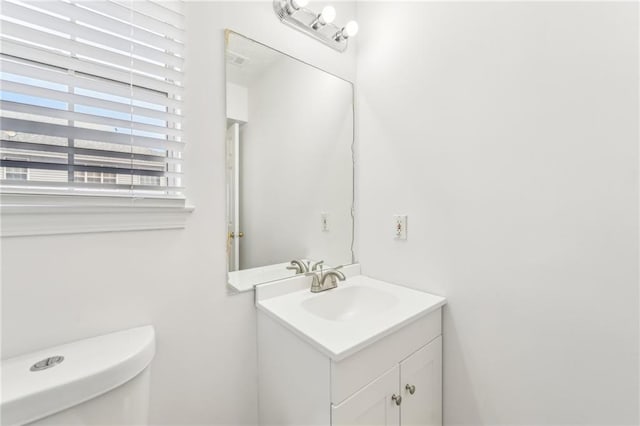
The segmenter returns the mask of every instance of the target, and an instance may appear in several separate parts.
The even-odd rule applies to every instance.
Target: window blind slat
[[[117,128],[122,131],[129,130],[133,131],[138,130],[157,134],[159,139],[164,139],[165,135],[170,136],[180,136],[182,131],[164,126],[157,126],[136,122],[129,119],[122,119],[107,117],[101,115],[89,114],[53,108],[44,107],[36,105],[0,100],[0,109],[3,110],[43,116],[51,118],[52,117],[85,123],[90,123]]]
[[[63,102],[79,105],[93,107],[110,111],[126,113],[130,113],[135,116],[145,117],[173,122],[180,122],[181,116],[165,112],[102,99],[89,96],[85,96],[74,93],[65,92],[6,80],[8,81],[2,81],[1,87],[3,91],[22,94]]]
[[[97,184],[87,183],[44,181],[33,183],[26,181],[22,181],[2,179],[0,182],[4,188],[11,187],[24,187],[26,192],[40,193],[40,188],[46,189],[49,188],[72,188],[75,190],[83,190],[83,193],[94,195],[102,195],[104,189],[110,189],[124,191],[134,190],[149,191],[149,196],[154,196],[158,189],[157,186],[134,184]],[[169,187],[162,187],[166,192],[165,196],[171,196],[168,198],[182,198],[181,192],[185,188],[181,186],[173,186]],[[91,191],[92,189],[97,191]],[[64,192],[59,193],[64,194]]]
[[[0,167],[25,168],[41,170],[69,171],[70,167],[74,171],[81,171],[97,173],[120,174],[127,174],[139,176],[152,176],[159,177],[174,176],[178,174],[140,168],[127,167],[125,163],[117,167],[99,166],[95,166],[80,164],[74,164],[72,167],[65,163],[28,161],[12,160],[0,160]]]
[[[179,5],[175,4],[175,10],[171,7],[173,3],[178,3],[180,2],[162,1],[160,4],[152,1],[146,1],[130,2],[130,0],[111,0],[115,3],[125,7],[130,7],[144,15],[152,17],[180,29],[184,28],[184,17],[179,11]]]
[[[182,14],[182,0],[152,0],[146,3],[150,3],[156,7],[161,7],[159,8],[167,9],[171,12],[179,16],[177,23],[174,25],[184,28],[184,17]],[[118,0],[122,3],[128,0]]]
[[[143,137],[144,136],[134,136],[98,130],[67,126],[63,125],[33,121],[4,117],[0,117],[0,128],[4,130],[51,136],[111,143],[120,145],[153,148],[174,149],[180,151],[184,143],[176,141]]]
[[[163,162],[169,164],[180,164],[182,160],[177,160],[166,157],[165,153],[155,155],[96,149],[82,148],[70,146],[64,146],[29,142],[25,142],[10,140],[0,140],[0,148],[4,148],[16,153],[15,156],[21,156],[17,152],[31,151],[36,152],[62,154],[73,154],[96,157],[101,157],[107,159],[119,159],[136,160],[152,162]]]
[[[127,20],[131,17],[134,24],[137,26],[156,33],[162,33],[176,40],[184,40],[184,31],[180,29],[156,19],[152,15],[147,15],[137,12],[135,4],[131,6],[134,11],[131,14],[130,3],[121,5],[110,1],[97,1],[95,2],[86,2],[82,4],[85,8],[97,11],[121,20]]]

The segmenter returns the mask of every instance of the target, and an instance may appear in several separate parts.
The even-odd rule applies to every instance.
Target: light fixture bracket
[[[273,0],[273,4],[274,10],[281,22],[290,26],[316,39],[335,50],[343,53],[348,47],[348,38],[337,38],[336,35],[340,33],[341,28],[331,23],[320,26],[315,30],[312,25],[317,22],[319,14],[307,8],[301,8],[290,14],[287,8],[287,0]]]

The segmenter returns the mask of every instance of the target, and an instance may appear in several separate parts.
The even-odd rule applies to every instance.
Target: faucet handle
[[[305,273],[309,271],[309,265],[307,261],[299,259],[294,259],[290,261],[290,266],[286,269],[291,269],[295,268],[298,274],[301,273]]]

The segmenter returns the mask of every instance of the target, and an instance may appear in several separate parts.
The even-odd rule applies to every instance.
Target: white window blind
[[[78,0],[26,1],[2,0],[0,19],[0,163],[3,192],[36,192],[74,194],[118,194],[144,197],[181,198],[182,153],[184,144],[182,133],[182,105],[185,32],[180,2]]]

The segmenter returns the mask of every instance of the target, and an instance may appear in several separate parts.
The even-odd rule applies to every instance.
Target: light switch
[[[407,215],[396,215],[393,217],[394,233],[394,239],[401,240],[407,240]]]
[[[321,213],[321,230],[324,232],[328,232],[330,228],[329,225],[329,214],[327,213]]]

